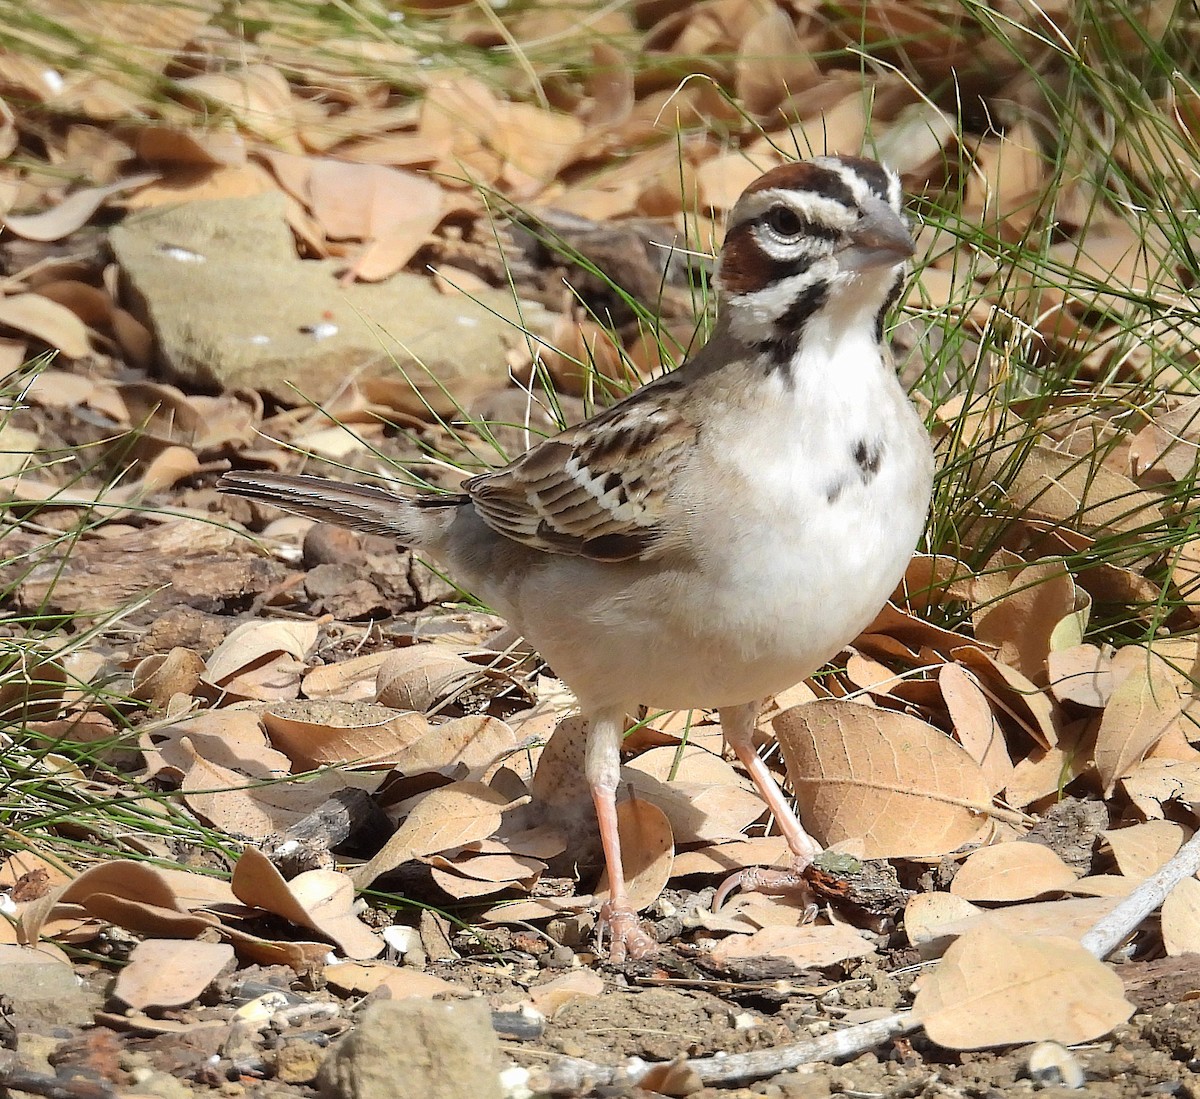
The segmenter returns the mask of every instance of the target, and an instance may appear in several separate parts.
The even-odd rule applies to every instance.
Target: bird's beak
[[[857,273],[877,268],[896,266],[911,256],[916,248],[904,220],[883,200],[871,197],[863,204],[864,216],[848,233],[848,242],[839,253],[840,269]]]

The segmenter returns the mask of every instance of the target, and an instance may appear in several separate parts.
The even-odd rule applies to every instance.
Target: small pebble
[[[1085,1080],[1085,1074],[1081,1064],[1070,1050],[1056,1042],[1046,1041],[1037,1044],[1029,1051],[1026,1068],[1028,1077],[1039,1087],[1059,1086],[1074,1089],[1083,1087]]]

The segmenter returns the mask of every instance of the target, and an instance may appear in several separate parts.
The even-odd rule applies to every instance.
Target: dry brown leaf
[[[503,165],[502,177],[514,192],[528,196],[534,195],[577,155],[585,134],[584,126],[579,119],[521,102],[502,103],[497,125],[484,139],[500,158]]]
[[[946,663],[938,673],[938,683],[956,736],[966,751],[981,767],[987,787],[994,795],[1005,789],[1013,773],[1013,765],[1003,733],[987,697],[973,674],[955,663]]]
[[[634,796],[617,805],[618,830],[629,898],[635,910],[643,910],[655,901],[670,880],[674,853],[674,842],[670,823],[665,813],[650,801]],[[606,869],[596,889],[597,897],[607,899],[610,888]]]
[[[515,887],[528,894],[547,865],[535,858],[507,853],[480,854],[468,849],[451,859],[441,855],[422,856],[420,860],[430,866],[433,879],[445,892],[457,899],[485,896]]]
[[[351,959],[372,958],[383,950],[384,942],[354,915],[354,888],[346,875],[330,870],[311,870],[286,882],[268,858],[254,847],[246,847],[235,865],[231,885],[233,892],[242,903],[279,915],[296,925],[314,930],[330,939]]]
[[[383,963],[341,962],[325,967],[321,972],[330,986],[340,991],[364,996],[385,988],[390,999],[430,999],[445,995],[467,996],[472,994],[470,989],[450,982],[439,977],[408,967],[403,968]]]
[[[308,700],[278,703],[263,709],[260,716],[274,746],[285,754],[296,771],[310,770],[329,765],[346,764],[367,765],[393,761],[429,731],[428,721],[421,715],[404,713],[380,705],[329,700]]]
[[[479,782],[456,782],[431,791],[420,800],[381,850],[367,863],[354,869],[350,876],[356,888],[364,889],[381,875],[414,858],[458,847],[493,835],[500,826],[503,809],[510,804],[507,798]]]
[[[71,880],[71,876],[57,860],[43,857],[33,850],[15,851],[0,866],[0,886],[15,903],[23,903],[40,898],[52,889]]]
[[[146,903],[135,898],[95,891],[82,902],[82,907],[90,914],[106,922],[148,937],[194,939],[211,931],[220,921],[218,916],[204,912],[182,913],[174,909]]]
[[[178,741],[183,760],[181,788],[188,806],[195,812],[228,834],[257,842],[276,832],[282,832],[351,784],[361,788],[372,789],[382,780],[382,774],[364,775],[330,770],[303,782],[275,782],[264,784],[261,779],[248,778],[244,773],[216,765],[200,757],[186,736]]]
[[[768,836],[717,843],[693,850],[676,852],[672,868],[673,877],[679,877],[694,874],[730,874],[748,866],[772,866],[785,860],[790,855],[785,838],[781,836]]]
[[[139,1010],[149,1007],[176,1007],[195,1001],[234,959],[234,950],[229,944],[177,939],[146,939],[136,944],[129,957],[129,962],[119,973],[113,990],[115,995],[130,1007]]]
[[[1017,935],[981,928],[960,938],[948,948],[939,965],[924,977],[912,1009],[934,1042],[949,1049],[977,1049],[1045,1040],[1070,1044],[1094,1040],[1129,1018],[1135,1007],[1125,999],[1122,981],[1117,974],[1069,938]]]
[[[977,838],[986,826],[991,800],[981,769],[962,748],[937,729],[909,716],[836,700],[823,700],[792,708],[774,719],[773,725],[782,748],[803,821],[826,845],[851,843],[862,857],[878,858],[941,854]]]
[[[228,709],[219,711],[203,711],[169,726],[160,727],[143,734],[141,747],[146,756],[148,770],[153,775],[159,775],[166,769],[175,769],[174,777],[178,781],[197,755],[212,764],[240,772],[255,779],[278,778],[289,774],[290,764],[286,756],[270,748],[256,712],[246,709]],[[181,740],[189,739],[190,747],[181,747]]]
[[[604,979],[597,973],[588,969],[579,969],[531,986],[529,990],[530,1000],[548,1019],[552,1019],[559,1008],[579,997],[598,997],[604,990]]]
[[[1122,781],[1122,787],[1142,815],[1149,819],[1164,819],[1165,807],[1173,801],[1189,809],[1200,801],[1200,762],[1194,760],[1180,760],[1168,758],[1150,758],[1137,765]]]
[[[730,764],[718,754],[700,747],[694,743],[683,745],[666,745],[643,752],[628,764],[630,768],[665,782],[669,781],[708,784],[726,784],[751,789],[749,781],[740,777]]]
[[[1136,879],[1148,877],[1167,863],[1192,834],[1190,829],[1171,821],[1155,820],[1116,829],[1110,829],[1101,833],[1112,851],[1121,874]]]
[[[178,694],[191,695],[199,685],[200,675],[204,668],[204,661],[191,649],[177,647],[164,654],[156,654],[139,662],[132,675],[132,697],[148,703],[153,709],[164,710],[172,697]]]
[[[1060,561],[1038,561],[1022,569],[1010,578],[1002,573],[994,573],[985,579],[1001,582],[1005,589],[973,614],[976,639],[997,647],[996,659],[1019,670],[1025,677],[1036,683],[1045,683],[1046,658],[1051,648],[1051,636],[1057,624],[1076,609],[1075,583]]]
[[[140,492],[149,495],[169,488],[201,471],[201,464],[195,453],[186,447],[178,446],[169,446],[145,464],[141,472]]]
[[[587,72],[587,88],[590,98],[583,115],[589,129],[595,129],[620,125],[629,118],[635,102],[634,74],[625,54],[604,40],[592,44],[592,63]]]
[[[355,240],[365,245],[351,264],[349,273],[356,278],[376,282],[402,269],[433,232],[444,214],[443,190],[426,176],[376,164],[358,164],[327,158],[301,160],[308,173],[304,191],[311,214],[329,239],[338,241]]]
[[[856,648],[870,652],[870,643],[885,640],[893,640],[902,644],[912,655],[923,649],[929,649],[945,657],[949,657],[970,641],[965,635],[937,626],[905,611],[889,601],[880,611],[874,620],[855,642]],[[892,651],[884,655],[895,655]]]
[[[969,855],[951,883],[951,893],[970,901],[1005,902],[1027,900],[1069,890],[1076,882],[1078,874],[1047,846],[1029,841],[1014,841],[985,847]]]
[[[1061,702],[1067,701],[1097,709],[1103,708],[1111,697],[1115,684],[1111,660],[1107,653],[1092,644],[1079,644],[1065,649],[1051,651],[1046,658],[1050,692]]]
[[[1161,933],[1167,956],[1176,957],[1186,953],[1200,953],[1200,882],[1193,876],[1180,881],[1164,900],[1161,910]]]
[[[907,105],[881,132],[875,134],[874,150],[876,157],[903,177],[914,176],[924,172],[931,174],[935,166],[945,154],[946,147],[957,140],[959,130],[957,118],[928,101],[923,100]],[[922,275],[929,272],[931,268],[925,268]],[[947,301],[951,298],[948,294],[942,300]]]
[[[161,163],[171,167],[179,165],[220,165],[239,167],[247,162],[247,142],[243,136],[229,129],[182,128],[160,125],[144,125],[136,128],[129,138],[139,160],[150,163]]]
[[[621,782],[638,796],[652,802],[667,815],[677,843],[711,842],[738,838],[746,827],[764,814],[766,807],[756,792],[743,787],[743,780],[725,763],[730,777],[728,784],[715,782],[663,781],[645,773],[636,766],[645,757],[640,757],[621,769]],[[653,750],[673,752],[670,748]]]
[[[111,388],[102,385],[95,380],[68,371],[51,367],[39,372],[29,380],[24,391],[26,399],[30,405],[51,409],[66,409],[81,405],[91,406],[94,400],[101,399],[106,392],[111,392]],[[119,415],[123,416],[124,410],[117,401]]]
[[[6,674],[0,684],[0,719],[23,721],[34,719],[48,720],[57,717],[64,699],[64,690],[68,678],[61,659],[32,648],[18,648],[10,658]]]
[[[60,966],[73,974],[71,958],[64,950],[52,943],[42,941],[33,946],[29,946],[6,942],[0,944],[0,972],[6,967],[12,965],[27,966],[34,963],[41,965]]]
[[[1110,797],[1117,781],[1127,774],[1166,733],[1171,726],[1179,721],[1182,707],[1178,692],[1163,663],[1147,654],[1111,694],[1101,719],[1094,755],[1095,762],[1103,784],[1105,797]]]
[[[711,952],[712,961],[721,966],[738,959],[774,957],[783,958],[799,968],[819,968],[834,965],[849,958],[864,957],[875,953],[875,947],[861,931],[848,925],[808,925],[800,927],[778,925],[766,927],[750,935],[730,935],[717,944]]]
[[[232,389],[218,396],[187,395],[174,386],[146,381],[135,381],[119,384],[117,391],[126,413],[121,419],[138,432],[138,445],[146,451],[145,440],[152,440],[165,448],[179,444],[199,453],[225,450],[229,444],[245,444],[251,440],[262,418],[262,400],[255,392],[243,389]]]
[[[753,894],[738,896],[732,903],[723,906],[720,914],[724,914],[727,909],[742,923],[736,930],[752,930],[777,926],[798,928],[812,923],[811,906],[801,898],[781,896],[771,897]]]
[[[298,663],[304,660],[315,645],[320,628],[316,622],[252,620],[241,624],[232,631],[211,655],[206,663],[205,681],[217,687],[224,687],[236,677],[262,664],[263,660],[284,653]]]
[[[802,157],[846,152],[861,149],[868,124],[868,108],[861,89],[861,80],[849,81],[832,81],[829,93],[831,97],[837,96],[849,86],[855,86],[854,90],[829,104],[829,99],[800,122],[759,139],[749,147],[756,152],[766,145],[797,152]]]
[[[248,197],[273,192],[277,188],[270,174],[260,165],[252,161],[245,164],[233,166],[196,167],[182,173],[174,173],[143,187],[125,201],[126,210],[134,211],[194,201],[215,201],[239,197]]]
[[[175,83],[181,90],[214,102],[229,111],[243,129],[273,144],[299,151],[296,135],[297,118],[291,89],[285,77],[273,65],[253,64],[220,72],[211,72],[181,79]]]
[[[0,161],[7,160],[16,148],[20,139],[15,112],[4,99],[0,97]],[[0,199],[0,220],[8,210],[8,203]]]
[[[1006,788],[1006,799],[1012,806],[1021,807],[1030,805],[1052,796],[1060,796],[1064,787],[1091,768],[1090,760],[1078,750],[1073,736],[1070,745],[1047,750],[1036,748],[1015,764],[1012,776]]]
[[[1124,534],[1136,539],[1140,530],[1153,529],[1164,520],[1157,495],[1139,488],[1128,478],[1101,465],[1095,456],[1079,458],[1037,445],[1023,453],[1021,463],[1006,477],[1008,506],[1023,519],[1038,519],[1085,533]],[[1010,460],[1007,452],[998,449],[982,476],[1003,476],[1000,466]]]
[[[83,227],[108,198],[121,192],[138,188],[159,178],[159,173],[141,173],[108,185],[86,188],[75,192],[51,209],[32,215],[6,215],[2,219],[6,227],[18,236],[34,241],[47,242],[60,240]]]
[[[472,715],[429,726],[421,738],[397,755],[394,766],[398,773],[415,774],[427,771],[459,776],[464,768],[473,777],[487,776],[491,769],[510,755],[517,746],[517,739],[511,728],[500,719],[483,715]]]
[[[1000,137],[985,137],[975,148],[973,170],[967,173],[963,206],[964,215],[974,224],[992,225],[1004,240],[1019,240],[1039,211],[1039,200],[1044,186],[1045,162],[1037,136],[1028,122],[1022,121],[1006,129]]]
[[[913,894],[906,903],[903,922],[904,930],[909,942],[920,950],[922,958],[940,957],[954,937],[944,932],[944,927],[962,925],[985,911],[964,898],[951,893],[939,891]]]
[[[429,711],[476,678],[487,674],[486,670],[464,658],[449,646],[432,643],[420,644],[394,650],[379,667],[376,683],[376,701],[397,710],[411,710],[421,713]]]
[[[560,916],[576,916],[591,906],[594,899],[591,895],[574,895],[561,897],[543,897],[514,901],[503,901],[479,914],[478,921],[482,924],[492,923],[517,925]]]
[[[1059,717],[1050,698],[1035,684],[1020,672],[999,660],[975,645],[964,645],[954,649],[950,655],[974,672],[983,688],[1012,716],[1021,723],[1023,729],[1043,748],[1052,748],[1060,742]]]
[[[903,679],[890,667],[852,650],[847,661],[846,672],[847,677],[854,686],[878,695],[884,696]]]
[[[39,294],[33,293],[18,293],[0,297],[0,327],[9,328],[33,337],[71,359],[83,358],[91,353],[91,346],[86,326],[72,310]]]
[[[749,113],[759,118],[769,117],[786,98],[793,97],[820,82],[822,75],[814,57],[813,43],[802,43],[790,13],[770,6],[749,29],[740,42],[734,68],[735,74],[734,90],[738,100]]]
[[[1129,878],[1119,874],[1096,874],[1080,878],[1070,890],[1073,895],[1084,897],[1110,898],[1127,896],[1143,879],[1137,878]]]
[[[370,702],[376,699],[376,682],[378,670],[391,654],[386,650],[313,668],[303,677],[302,692],[305,697],[311,699],[331,698],[349,702]]]
[[[955,898],[964,908],[957,913],[953,906],[932,904],[926,907],[920,903],[928,898],[952,896],[948,894],[925,894],[912,899],[914,928],[910,933],[924,960],[940,957],[954,940],[970,932],[981,929],[997,930],[1004,933],[1045,937],[1062,936],[1078,941],[1101,919],[1113,911],[1123,898],[1120,894],[1016,904],[992,910],[977,907],[959,898]],[[905,924],[908,928],[909,912],[906,907]]]
[[[703,206],[719,210],[729,210],[747,186],[767,170],[782,163],[782,157],[775,149],[753,155],[747,151],[724,154],[708,159],[696,169],[696,185],[698,194]]]
[[[73,879],[57,886],[24,906],[18,917],[18,931],[23,942],[34,942],[42,932],[44,924],[57,905],[86,904],[93,895],[103,895],[135,897],[141,903],[180,913],[185,912],[185,907],[177,893],[173,881],[150,865],[129,860],[115,860],[91,868]]]
[[[329,961],[330,950],[329,943],[289,939],[272,940],[257,936],[233,927],[223,927],[222,934],[234,947],[241,959],[265,966],[288,965],[298,973],[310,974]]]

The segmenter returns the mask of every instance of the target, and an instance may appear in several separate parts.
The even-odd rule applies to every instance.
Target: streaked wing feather
[[[469,479],[464,485],[482,519],[497,533],[547,552],[612,561],[653,557],[661,547],[663,524],[673,506],[671,490],[697,436],[695,427],[651,385],[601,415],[542,443],[502,469]]]

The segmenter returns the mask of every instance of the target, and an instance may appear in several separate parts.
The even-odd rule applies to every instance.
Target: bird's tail
[[[347,484],[323,477],[235,471],[224,474],[216,486],[221,492],[272,504],[285,510],[341,526],[395,538],[406,544],[419,546],[431,543],[450,517],[450,511],[466,502],[468,497],[457,495],[399,495],[371,486]]]

